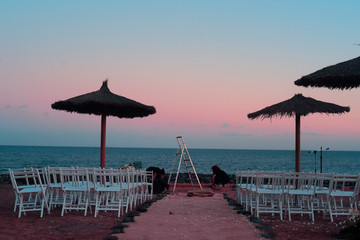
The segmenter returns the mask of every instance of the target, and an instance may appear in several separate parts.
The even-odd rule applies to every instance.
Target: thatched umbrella
[[[309,87],[307,86],[316,87],[326,87],[332,89],[336,88],[339,89],[348,89],[360,87],[360,57],[358,57],[353,59],[339,63],[335,65],[329,66],[303,77],[295,81],[295,85]]]
[[[105,168],[105,153],[106,125],[106,116],[115,116],[121,118],[126,118],[145,117],[156,113],[156,109],[152,106],[148,106],[125,97],[114,94],[110,91],[107,85],[107,81],[108,80],[104,81],[100,90],[92,92],[62,101],[58,101],[52,104],[51,107],[58,110],[64,110],[70,112],[75,112],[83,114],[88,114],[101,115],[101,168]]]
[[[276,104],[265,108],[259,111],[252,113],[248,114],[248,118],[253,119],[260,118],[262,119],[276,117],[290,117],[295,116],[296,120],[295,153],[295,171],[300,173],[300,117],[305,116],[311,113],[339,114],[351,111],[349,107],[343,107],[335,104],[319,101],[309,97],[305,97],[301,94],[296,94],[293,98]]]

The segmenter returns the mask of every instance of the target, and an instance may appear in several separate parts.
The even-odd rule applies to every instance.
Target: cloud
[[[230,124],[224,123],[219,127],[224,128],[229,128],[232,126],[228,125]]]
[[[202,123],[198,123],[200,124],[197,124],[194,126],[199,127],[206,127],[206,124]]]
[[[301,132],[302,135],[313,136],[321,136],[323,135],[315,132]]]
[[[28,105],[24,104],[23,105],[17,106],[13,106],[9,105],[5,106],[5,109],[8,110],[23,110],[28,108]]]
[[[228,137],[252,137],[253,135],[249,133],[245,133],[229,132],[220,132],[220,135]]]

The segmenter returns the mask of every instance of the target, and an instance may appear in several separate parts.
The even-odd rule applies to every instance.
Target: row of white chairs
[[[259,213],[276,213],[280,215],[280,220],[284,219],[283,214],[287,213],[290,222],[292,214],[308,214],[313,222],[314,220],[314,211],[322,211],[324,216],[329,215],[332,222],[335,215],[349,215],[349,209],[358,209],[358,202],[360,183],[360,175],[347,175],[291,172],[272,172],[250,171],[242,171],[236,173],[236,179],[237,199],[238,203],[244,205],[247,210],[259,217]]]
[[[19,210],[18,217],[29,211],[40,211],[40,217],[43,217],[44,208],[50,214],[50,210],[58,206],[62,206],[61,217],[68,211],[75,210],[83,210],[86,217],[88,209],[92,215],[92,207],[94,207],[94,216],[96,217],[100,211],[117,211],[119,216],[130,211],[147,200],[152,198],[153,180],[153,171],[130,169],[110,169],[67,167],[48,167],[46,168],[37,168],[9,169],[10,177],[15,195],[14,211]]]

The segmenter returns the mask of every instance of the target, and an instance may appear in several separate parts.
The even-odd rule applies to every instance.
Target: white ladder
[[[180,172],[181,162],[183,161],[189,177],[189,179],[191,183],[193,188],[194,188],[194,176],[201,190],[202,190],[202,187],[195,169],[189,153],[184,140],[182,136],[177,136],[179,137],[176,137],[179,147],[176,153],[175,157],[169,177],[168,183],[170,183],[175,164],[176,160],[179,159],[178,168],[174,184],[173,191],[175,191],[179,173]]]

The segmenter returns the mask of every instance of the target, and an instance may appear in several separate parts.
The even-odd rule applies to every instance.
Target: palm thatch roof
[[[108,80],[104,81],[100,90],[92,92],[75,97],[62,101],[58,101],[52,104],[51,107],[58,110],[64,110],[70,112],[75,112],[85,114],[103,115],[110,116],[115,116],[120,118],[124,118],[145,117],[152,114],[156,114],[156,109],[152,106],[148,106],[125,97],[121,96],[115,94],[110,91],[107,85],[107,81]]]
[[[360,87],[360,57],[358,57],[353,59],[339,63],[335,65],[329,66],[303,77],[295,81],[295,85],[307,87],[309,86],[314,87],[326,87],[332,89],[336,88],[339,89],[348,89]]]
[[[297,115],[301,116],[305,116],[311,113],[339,114],[351,111],[349,107],[343,107],[335,104],[319,101],[309,97],[305,97],[301,94],[296,94],[293,98],[267,107],[263,109],[253,113],[247,114],[248,118],[253,119],[260,118],[262,119],[276,117],[291,117]]]

